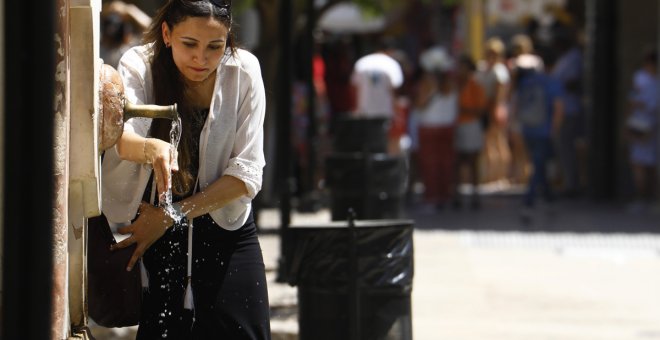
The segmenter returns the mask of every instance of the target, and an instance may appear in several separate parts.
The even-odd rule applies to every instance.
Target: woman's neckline
[[[202,80],[197,82],[188,80],[184,80],[185,85],[187,89],[192,90],[196,90],[207,86],[211,83],[215,83],[216,76],[217,74],[217,70],[215,70],[211,73],[210,73],[208,77]]]
[[[203,107],[207,108],[210,107],[211,102],[213,95],[217,75],[217,71],[214,71],[209,77],[204,80],[197,87],[191,87],[187,83],[185,89],[187,98],[190,103],[191,107]]]

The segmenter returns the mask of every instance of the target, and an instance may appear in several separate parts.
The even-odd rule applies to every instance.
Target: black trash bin
[[[289,230],[290,244],[287,265],[287,281],[298,288],[299,339],[304,340],[357,340],[412,339],[411,296],[414,267],[413,256],[413,222],[409,220],[359,220],[354,222],[336,221],[321,225],[301,226],[291,226]]]
[[[408,164],[403,156],[390,155],[383,153],[337,153],[329,155],[326,159],[326,179],[330,194],[331,220],[348,220],[347,212],[350,207],[354,210],[358,219],[395,219],[403,217],[403,210],[407,185],[408,171]]]
[[[387,151],[388,135],[390,124],[389,119],[382,117],[341,117],[336,120],[333,141],[333,146],[334,152],[349,152],[382,153]]]

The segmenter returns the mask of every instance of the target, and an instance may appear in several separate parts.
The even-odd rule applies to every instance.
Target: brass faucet
[[[164,118],[172,120],[178,120],[179,116],[177,109],[177,104],[170,105],[166,106],[145,104],[135,104],[125,101],[124,108],[123,116],[123,120],[126,121],[131,118],[139,117],[148,118]]]

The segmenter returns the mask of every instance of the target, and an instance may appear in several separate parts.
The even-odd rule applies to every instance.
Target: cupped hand
[[[171,175],[172,171],[179,171],[177,159],[178,155],[177,151],[171,148],[171,144],[156,138],[148,138],[145,142],[144,151],[147,161],[152,164],[157,185],[158,194],[160,195],[170,190],[171,182]]]
[[[136,248],[127,266],[127,271],[131,271],[136,262],[153,243],[163,236],[167,228],[172,225],[173,221],[167,215],[163,209],[151,205],[146,202],[142,202],[139,211],[139,215],[133,224],[119,228],[118,232],[123,235],[127,234],[131,234],[131,236],[112,246],[110,250],[125,248],[133,244],[137,244]]]

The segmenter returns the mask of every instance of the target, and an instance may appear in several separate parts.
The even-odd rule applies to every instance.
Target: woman
[[[122,57],[118,70],[124,83],[126,100],[140,104],[177,105],[184,126],[178,153],[170,153],[169,139],[170,121],[136,118],[126,121],[123,135],[115,147],[106,151],[103,164],[103,211],[111,224],[123,225],[118,232],[132,235],[116,245],[114,249],[138,245],[126,269],[131,270],[140,256],[148,275],[148,290],[144,293],[137,339],[169,338],[180,339],[270,339],[269,310],[264,266],[250,202],[261,188],[262,169],[265,164],[263,152],[263,124],[265,109],[265,94],[258,61],[253,55],[236,47],[231,30],[231,2],[219,0],[169,0],[158,12],[145,36],[145,45],[132,48]],[[158,197],[172,189],[174,209],[185,216],[191,227],[180,226],[160,207],[153,205],[152,190],[158,190]]]
[[[510,114],[508,124],[509,142],[511,153],[511,165],[509,177],[511,182],[517,184],[528,184],[532,170],[532,165],[528,155],[528,152],[522,132],[521,124],[515,116]],[[515,79],[516,61],[519,56],[524,55],[530,60],[534,69],[539,72],[544,72],[545,68],[543,60],[536,54],[532,40],[528,35],[522,34],[515,34],[510,41],[510,55],[506,62],[511,78],[510,90],[507,94],[508,108],[510,112],[514,105],[515,99],[513,94],[515,85]]]
[[[486,98],[487,109],[484,117],[485,137],[484,149],[481,155],[481,161],[483,166],[484,182],[499,181],[507,180],[511,161],[511,152],[507,135],[507,103],[510,76],[507,68],[503,61],[505,49],[504,43],[498,38],[491,38],[487,40],[484,58],[478,65],[478,70],[476,74],[476,79],[483,88]]]
[[[434,47],[424,52],[420,57],[420,63],[424,72],[417,88],[417,94],[415,98],[412,118],[415,122],[416,133],[412,134],[418,138],[418,155],[417,160],[421,177],[424,184],[424,201],[429,211],[443,208],[445,204],[449,203],[453,192],[454,164],[454,126],[458,108],[458,97],[453,85],[451,70],[453,66],[453,61],[444,48]]]
[[[476,67],[474,63],[470,57],[464,55],[459,58],[457,69],[457,85],[459,93],[458,105],[459,109],[455,134],[455,147],[457,155],[455,166],[455,194],[453,204],[455,208],[460,208],[461,204],[458,187],[461,181],[460,170],[463,165],[467,165],[469,172],[470,183],[472,184],[472,194],[471,207],[476,210],[480,208],[480,202],[478,193],[479,175],[479,169],[478,156],[483,147],[484,141],[481,119],[486,109],[486,98],[483,89],[475,79],[474,74]]]

